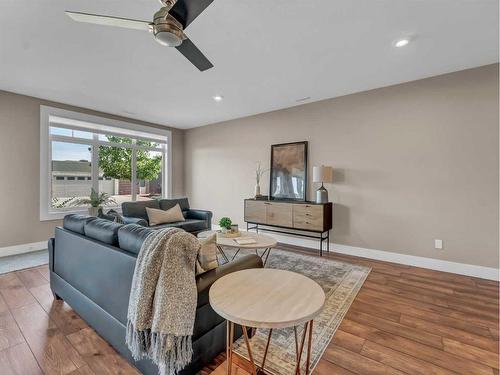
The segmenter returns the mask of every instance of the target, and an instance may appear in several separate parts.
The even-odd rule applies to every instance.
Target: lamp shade
[[[333,182],[333,168],[329,166],[314,166],[313,169],[313,182],[329,183]]]

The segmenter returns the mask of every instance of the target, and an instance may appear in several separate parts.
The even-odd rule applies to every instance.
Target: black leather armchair
[[[132,223],[148,227],[152,229],[159,229],[169,227],[178,227],[194,234],[211,229],[212,213],[211,211],[195,209],[190,209],[188,198],[180,198],[176,199],[167,199],[146,201],[128,202],[122,203],[122,210],[125,224]],[[151,208],[166,210],[176,206],[174,205],[179,204],[184,215],[185,221],[149,226],[148,215],[147,217],[146,207]]]

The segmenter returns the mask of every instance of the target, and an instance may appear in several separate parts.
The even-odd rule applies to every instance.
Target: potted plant
[[[230,231],[231,231],[231,227],[232,223],[231,219],[228,217],[222,217],[219,221],[219,225],[221,229],[222,233],[226,233]]]
[[[71,206],[90,205],[88,209],[90,216],[97,216],[99,210],[104,205],[116,204],[116,201],[107,193],[103,192],[99,194],[92,188],[89,198],[80,198],[76,199],[71,202]]]

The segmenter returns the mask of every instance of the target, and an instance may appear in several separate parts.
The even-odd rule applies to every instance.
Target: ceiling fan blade
[[[212,0],[178,0],[169,12],[173,16],[183,25],[184,29],[200,14],[214,1]]]
[[[204,71],[213,67],[213,65],[203,54],[195,45],[190,39],[184,39],[182,44],[176,47],[187,59],[201,71]]]
[[[124,18],[101,15],[69,11],[64,12],[74,20],[78,22],[83,22],[96,24],[110,26],[126,28],[146,31],[150,31],[150,22]]]

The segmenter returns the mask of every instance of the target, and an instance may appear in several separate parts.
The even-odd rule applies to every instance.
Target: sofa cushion
[[[185,220],[182,212],[178,203],[175,206],[167,210],[157,209],[146,207],[146,211],[148,216],[149,224],[152,225],[156,225],[160,224],[171,223]]]
[[[160,207],[162,210],[166,210],[171,208],[178,204],[183,212],[189,210],[189,205],[188,198],[179,198],[175,199],[162,199],[159,201]]]
[[[81,234],[85,234],[84,230],[85,224],[91,221],[97,219],[94,217],[77,214],[69,214],[64,217],[63,222],[63,227],[68,230]]]
[[[146,207],[159,209],[160,205],[158,200],[148,200],[150,201],[126,202],[122,203],[122,210],[123,216],[130,217],[134,217],[143,219],[147,221],[148,217],[146,211]]]
[[[118,246],[118,230],[124,225],[122,224],[115,223],[105,219],[96,218],[95,220],[92,220],[86,223],[84,227],[85,236],[89,237],[94,239],[111,245]]]
[[[148,227],[154,229],[161,229],[171,227],[175,227],[183,229],[188,232],[196,232],[200,231],[207,230],[207,224],[205,220],[191,219],[186,219],[185,221],[173,222],[174,223],[161,224]]]
[[[172,227],[181,228],[181,224],[185,222],[174,222],[172,223],[168,223],[155,225],[148,227],[155,230],[161,229],[168,228]]]
[[[183,222],[179,222],[179,227],[183,229],[188,232],[196,232],[206,230],[208,229],[206,220],[191,219],[187,219]]]
[[[141,248],[143,243],[149,234],[153,232],[153,229],[138,225],[134,224],[128,224],[121,227],[118,231],[118,235],[119,247],[123,250],[133,253],[138,254]]]

